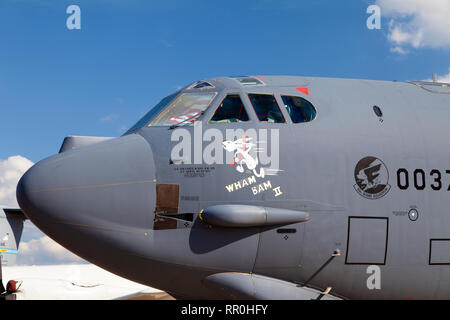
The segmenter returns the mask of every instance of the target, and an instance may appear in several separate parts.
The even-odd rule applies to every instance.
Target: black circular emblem
[[[386,166],[380,159],[370,156],[362,159],[358,162],[355,168],[354,176],[356,184],[354,186],[355,190],[362,196],[368,199],[379,199],[387,194],[391,187],[388,183],[389,179],[389,174]]]

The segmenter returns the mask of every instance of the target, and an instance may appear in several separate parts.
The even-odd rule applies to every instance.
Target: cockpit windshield
[[[208,93],[186,93],[182,94],[172,103],[168,106],[155,118],[150,122],[149,126],[171,126],[181,124],[192,124],[194,121],[199,119],[201,115],[208,107],[216,95],[215,91]]]
[[[172,102],[179,92],[178,92],[164,98],[154,107],[146,114],[131,128],[126,132],[126,134],[130,133],[139,129],[144,126],[153,118],[159,113],[168,105]]]
[[[217,93],[184,93],[179,96],[179,91],[163,99],[154,107],[131,128],[125,133],[127,134],[137,130],[144,126],[171,126],[180,124],[187,125],[191,124],[200,118],[203,112],[207,109]]]

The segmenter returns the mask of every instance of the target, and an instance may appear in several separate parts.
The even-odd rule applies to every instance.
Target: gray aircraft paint
[[[240,173],[226,164],[173,164],[170,159],[171,149],[176,143],[171,140],[172,131],[167,127],[144,127],[120,137],[56,155],[41,161],[28,171],[20,181],[17,194],[19,203],[24,212],[40,229],[62,245],[85,259],[121,276],[167,291],[177,297],[192,298],[222,298],[235,289],[240,277],[228,277],[233,271],[260,291],[254,298],[278,298],[269,291],[277,284],[289,298],[309,297],[305,292],[293,290],[293,283],[304,284],[338,249],[340,253],[306,286],[322,291],[331,286],[333,295],[353,299],[450,299],[450,288],[444,285],[450,277],[450,241],[450,218],[448,214],[450,175],[446,174],[450,152],[447,139],[449,135],[450,91],[447,87],[429,84],[297,77],[264,76],[265,86],[242,86],[232,78],[208,79],[216,88],[202,89],[185,88],[181,92],[210,91],[218,93],[201,119],[204,128],[216,128],[224,133],[229,128],[279,129],[279,173],[258,180],[258,184],[268,180],[273,188],[256,194],[248,186],[229,193],[225,186],[249,177],[251,173]],[[197,214],[203,209],[219,205],[247,205],[303,211],[309,214],[309,221],[279,226],[236,228],[214,227],[201,221]],[[193,222],[178,220],[176,229],[153,230],[157,184],[178,184],[180,192],[178,213],[195,213]],[[382,161],[388,172],[390,189],[377,199],[368,199],[355,190],[355,168],[360,160],[371,156]],[[249,123],[207,124],[218,106],[227,93],[240,93],[250,119]],[[259,123],[246,93],[273,93],[287,123]],[[279,94],[299,96],[311,102],[317,110],[317,118],[308,123],[292,123]],[[366,268],[371,264],[380,265],[382,290],[368,290]],[[427,184],[424,190],[414,189],[413,174],[417,168],[424,170]],[[401,190],[397,185],[397,171],[402,168],[409,171],[409,189]],[[429,175],[435,169],[440,171],[442,185],[439,191],[430,187],[437,175]],[[417,210],[418,218],[413,222],[406,213],[411,209]],[[373,111],[376,104],[383,113],[381,120]],[[219,279],[220,289],[204,279]],[[296,87],[308,87],[308,96],[298,91]],[[238,292],[245,298],[249,288],[245,287]],[[278,233],[279,228],[291,229],[291,233]],[[193,134],[194,126],[182,126]],[[272,189],[280,186],[281,195]],[[244,278],[252,273],[257,277]],[[192,168],[201,168],[200,174]]]

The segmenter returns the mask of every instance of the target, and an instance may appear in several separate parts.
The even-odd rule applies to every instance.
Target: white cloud
[[[392,48],[391,47],[390,51],[396,53],[403,55],[405,55],[409,53],[410,52],[406,50],[399,46],[396,46]]]
[[[101,118],[100,117],[100,122],[105,123],[110,123],[115,121],[120,118],[119,117],[117,114],[110,114],[105,116]]]
[[[84,260],[70,252],[47,236],[45,236],[38,239],[35,239],[28,242],[21,242],[19,246],[19,253],[17,257],[17,264],[22,265],[44,265],[55,264],[78,263],[83,262]]]
[[[394,45],[391,51],[403,54],[407,53],[406,48],[421,48],[425,47],[436,48],[450,48],[450,0],[377,0],[377,5],[381,6],[381,11],[382,17],[390,19],[388,40]]]
[[[23,231],[21,241],[25,241],[24,242],[34,239],[38,239],[46,235],[40,231],[30,220],[25,220],[24,223]]]
[[[438,82],[449,83],[450,83],[450,67],[449,69],[449,73],[445,75],[441,76],[438,76]]]
[[[17,206],[16,194],[16,190],[17,184],[22,175],[33,165],[33,162],[21,156],[13,156],[5,160],[0,160],[0,204],[12,206]]]
[[[438,75],[437,78],[437,82],[446,83],[450,83],[450,69],[449,67],[448,74],[444,75]],[[433,80],[431,79],[425,79],[422,81],[426,81],[430,82]]]

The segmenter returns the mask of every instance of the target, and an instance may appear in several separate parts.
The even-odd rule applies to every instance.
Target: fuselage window
[[[260,121],[272,123],[285,123],[285,120],[282,114],[274,96],[269,94],[248,94],[249,98]]]
[[[182,123],[187,125],[191,124],[195,121],[200,119],[204,112],[209,106],[217,93],[214,92],[210,93],[185,93],[181,95],[170,105],[157,116],[148,126],[170,126],[180,124]]]
[[[246,122],[250,120],[244,106],[243,102],[238,94],[231,94],[227,95],[215,112],[209,123],[225,123]]]
[[[316,110],[312,104],[306,100],[300,97],[292,96],[281,96],[287,110],[290,116],[293,123],[301,123],[313,121],[316,116]]]

